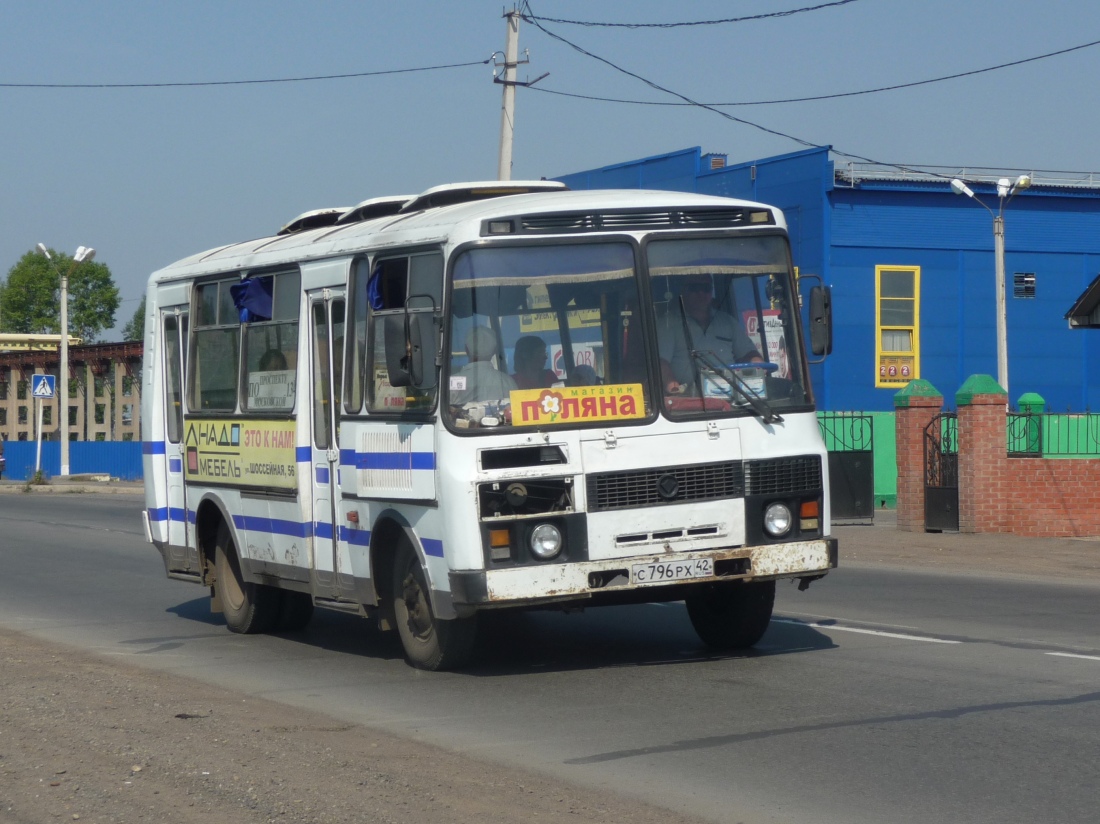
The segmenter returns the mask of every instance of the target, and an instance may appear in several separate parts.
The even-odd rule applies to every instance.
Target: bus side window
[[[251,278],[262,284],[262,292],[271,296],[270,305],[264,304],[245,328],[245,375],[246,395],[244,408],[251,411],[290,412],[294,409],[295,399],[299,334],[300,273],[296,270]]]
[[[180,332],[177,317],[167,315],[164,320],[164,340],[166,411],[166,433],[168,441],[172,443],[180,443],[182,429],[182,384],[181,379],[182,361],[180,353]]]
[[[350,414],[357,414],[362,410],[364,394],[364,376],[366,372],[367,335],[369,315],[368,308],[368,280],[370,273],[370,262],[366,259],[360,259],[355,264],[351,281],[351,297],[347,308],[349,315],[347,321],[351,328],[351,333],[347,340],[345,350],[346,354],[344,373],[347,379],[347,385],[344,393],[345,411]]]
[[[195,288],[195,300],[193,310],[191,367],[188,372],[189,388],[189,408],[194,411],[234,411],[237,405],[240,337],[240,322],[229,288],[239,281],[235,278],[204,283]]]
[[[442,301],[443,259],[439,252],[428,251],[376,260],[364,287],[357,278],[355,301],[358,310],[360,291],[366,291],[365,304],[370,309],[370,324],[363,330],[369,337],[369,350],[366,354],[365,381],[368,392],[367,407],[370,412],[395,413],[430,410],[434,406],[437,387],[435,360],[438,336],[438,311]],[[425,371],[419,386],[393,387],[389,382],[385,347],[384,320],[386,315],[406,312],[420,314],[421,329],[430,330],[430,340],[422,341],[429,350],[424,356]]]

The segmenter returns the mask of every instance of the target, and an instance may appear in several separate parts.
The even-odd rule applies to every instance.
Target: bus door
[[[344,289],[326,288],[309,292],[311,370],[310,393],[312,427],[311,462],[312,527],[314,548],[313,566],[317,596],[324,598],[337,599],[350,596],[353,589],[350,561],[338,538],[337,499],[339,492],[339,419],[341,400],[345,315]]]
[[[182,307],[171,307],[160,310],[158,317],[163,344],[163,422],[165,456],[161,470],[164,474],[160,486],[166,490],[167,504],[165,513],[170,569],[180,571],[197,571],[197,553],[191,558],[189,535],[191,529],[187,512],[186,489],[184,482],[183,405],[184,370],[188,324],[188,312]]]

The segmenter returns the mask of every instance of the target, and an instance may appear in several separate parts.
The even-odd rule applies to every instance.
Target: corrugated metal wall
[[[75,441],[70,443],[70,475],[100,474],[131,481],[141,480],[143,476],[141,445],[140,441],[116,442]],[[4,446],[4,456],[8,465],[3,475],[3,480],[28,481],[34,476],[37,459],[37,443],[33,441],[5,441]],[[42,442],[41,451],[41,469],[48,478],[60,476],[60,443],[56,441]]]

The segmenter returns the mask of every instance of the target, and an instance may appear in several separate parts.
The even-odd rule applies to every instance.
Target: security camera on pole
[[[48,249],[42,242],[37,247],[50,263],[60,277],[60,355],[59,376],[60,388],[59,415],[60,450],[60,476],[69,476],[68,387],[69,369],[68,346],[68,280],[76,266],[83,262],[93,260],[96,251],[90,247],[78,246],[67,272],[63,274],[58,270]]]

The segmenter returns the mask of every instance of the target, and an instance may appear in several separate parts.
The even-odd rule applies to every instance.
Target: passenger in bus
[[[762,358],[741,323],[728,313],[715,309],[713,303],[713,283],[710,275],[687,275],[681,288],[684,310],[693,345],[696,350],[710,352],[724,364],[754,362],[760,362]],[[664,317],[658,335],[658,344],[661,363],[662,382],[667,392],[679,393],[694,381],[695,370],[685,337],[678,307],[673,307]]]
[[[270,349],[261,356],[258,367],[258,371],[279,371],[288,369],[286,358],[282,351],[277,349]]]
[[[548,356],[546,343],[539,336],[529,335],[521,337],[516,341],[514,359],[515,372],[511,376],[519,389],[529,389],[546,388],[552,386],[558,379],[555,373],[546,367]]]
[[[599,385],[601,382],[595,370],[592,366],[585,364],[579,364],[573,369],[566,382],[566,386],[586,386]]]
[[[517,388],[516,382],[506,373],[499,370],[492,361],[497,354],[497,346],[494,332],[488,327],[476,326],[468,334],[464,345],[469,362],[450,378],[450,404],[460,406],[470,403],[480,403],[497,400],[508,401],[511,391]]]

